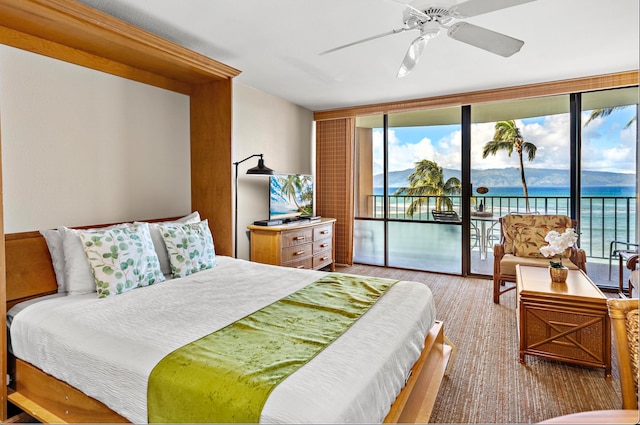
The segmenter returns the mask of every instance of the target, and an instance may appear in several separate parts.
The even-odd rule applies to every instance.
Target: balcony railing
[[[579,219],[580,245],[586,252],[588,257],[609,259],[611,241],[636,241],[635,231],[637,215],[635,197],[600,197],[590,196],[580,198],[580,215]],[[389,220],[434,221],[431,212],[436,206],[437,197],[399,196],[390,195],[388,199]],[[477,210],[482,202],[484,211],[492,211],[494,219],[509,213],[523,213],[527,211],[525,197],[475,196],[472,200],[472,209]],[[570,215],[570,197],[528,197],[530,213]],[[383,218],[384,195],[370,195],[369,205],[373,207],[372,214],[363,214],[364,217],[375,218]],[[423,198],[424,202],[418,211],[412,216],[405,214],[411,202]],[[453,202],[453,209],[462,218],[460,196],[448,196]],[[492,232],[500,233],[499,226],[491,226]],[[490,235],[496,239],[499,234]]]

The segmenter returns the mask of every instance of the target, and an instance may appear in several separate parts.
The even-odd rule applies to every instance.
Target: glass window
[[[637,160],[638,136],[637,125],[639,92],[637,87],[587,93],[582,96],[582,113],[581,188],[580,211],[581,247],[586,250],[589,262],[606,264],[610,259],[613,252],[619,249],[634,249],[635,245],[628,245],[639,242],[636,235],[637,223]],[[612,286],[617,286],[618,269],[612,276],[609,264],[609,273],[600,279],[616,280]],[[627,284],[625,277],[622,284]],[[603,284],[608,282],[595,282]]]
[[[492,246],[500,237],[499,217],[509,213],[559,214],[570,215],[570,104],[568,95],[547,97],[477,105],[472,105],[471,148],[471,181],[473,190],[471,202],[472,249],[471,256],[471,273],[492,274],[493,266]]]

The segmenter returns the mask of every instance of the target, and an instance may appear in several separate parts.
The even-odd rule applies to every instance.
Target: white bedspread
[[[217,256],[217,267],[184,278],[134,290],[114,297],[99,300],[95,294],[63,297],[45,300],[26,307],[15,316],[10,329],[14,355],[79,389],[135,423],[147,423],[147,380],[154,365],[173,350],[225,326],[299,289],[323,276],[324,272],[275,267]],[[431,292],[425,284],[402,281],[393,286],[373,307],[342,336],[306,365],[288,378],[272,392],[262,412],[261,423],[368,423],[381,422],[404,384],[406,376],[422,349],[425,337],[435,320],[435,308]]]

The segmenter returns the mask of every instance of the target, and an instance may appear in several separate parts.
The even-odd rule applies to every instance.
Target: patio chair
[[[439,222],[452,223],[458,223],[462,221],[456,211],[450,210],[432,210],[431,212],[433,217],[435,221]],[[471,221],[471,239],[472,243],[471,248],[472,249],[479,245],[480,240],[480,236],[479,231],[476,225]]]
[[[577,228],[577,222],[569,217],[563,215],[509,214],[500,218],[500,242],[494,245],[493,301],[498,305],[500,295],[515,288],[515,285],[506,285],[507,282],[516,283],[516,265],[548,267],[551,259],[543,256],[540,252],[540,248],[549,244],[543,239],[551,229],[562,233],[568,228]],[[562,264],[571,269],[582,269],[586,274],[586,252],[575,246],[570,248],[570,255],[563,257]]]
[[[612,262],[613,259],[618,257],[621,251],[629,251],[631,247],[635,247],[637,252],[639,244],[626,241],[619,241],[615,240],[610,242],[609,259],[609,270],[608,279],[611,280]],[[623,245],[623,248],[619,247]]]
[[[432,215],[435,221],[450,222],[459,222],[461,221],[456,211],[450,210],[432,210]]]
[[[637,297],[634,299],[607,299],[608,309],[614,336],[615,349],[617,357],[622,397],[622,409],[638,409],[638,343],[639,335],[638,310],[639,306]]]

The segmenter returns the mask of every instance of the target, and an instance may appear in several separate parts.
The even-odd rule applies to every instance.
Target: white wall
[[[313,115],[312,111],[246,85],[236,82],[233,87],[233,124],[232,131],[233,147],[232,152],[233,162],[238,162],[254,154],[263,154],[266,166],[279,173],[304,174],[313,174],[315,164],[313,158]],[[246,175],[247,170],[257,165],[258,158],[252,158],[238,166],[238,258],[249,259],[250,245],[246,226],[257,220],[268,218],[269,193],[267,176],[256,176]]]
[[[172,216],[190,212],[189,99],[185,96],[10,47],[0,45],[0,123],[2,149],[5,232],[10,233],[62,226],[70,226]]]
[[[48,228],[180,215],[190,212],[189,101],[185,96],[9,47],[0,44],[0,128],[1,134],[5,232],[9,233]],[[240,83],[233,83],[233,163],[256,153],[262,153],[267,166],[281,173],[313,173],[313,112]],[[249,260],[249,244],[245,226],[268,216],[268,179],[261,176],[246,176],[246,170],[258,164],[256,157],[239,165],[238,255]]]

